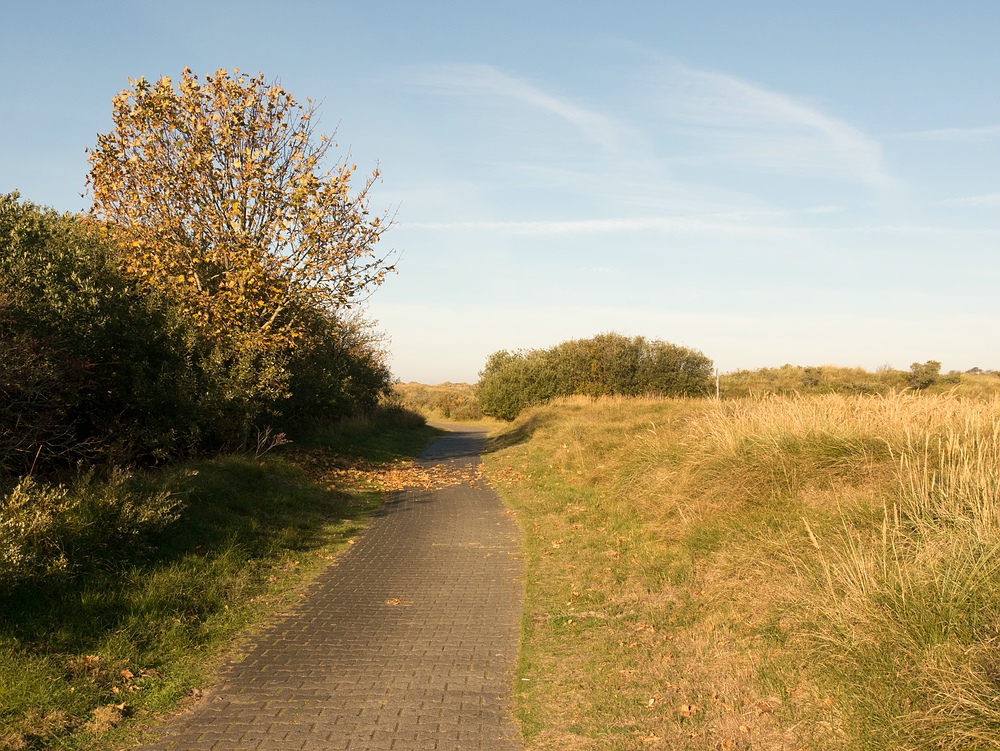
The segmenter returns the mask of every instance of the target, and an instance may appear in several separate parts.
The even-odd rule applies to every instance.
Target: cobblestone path
[[[394,494],[360,540],[319,578],[295,612],[263,633],[246,659],[228,668],[219,687],[207,693],[195,708],[173,721],[149,751],[340,749],[363,750],[457,749],[520,750],[519,734],[511,716],[510,696],[522,604],[523,568],[516,529],[492,490],[465,484],[433,490],[409,490]],[[466,472],[478,462],[484,435],[467,430],[443,436],[421,457],[427,464],[441,463]]]

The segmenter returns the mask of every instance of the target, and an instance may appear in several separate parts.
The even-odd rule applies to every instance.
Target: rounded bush
[[[568,341],[546,350],[500,351],[490,356],[480,376],[476,392],[481,411],[486,415],[512,421],[525,407],[546,402],[553,397],[575,395],[602,396],[689,396],[709,393],[713,362],[699,351],[656,340],[648,340],[642,337],[628,337],[612,332],[589,339]]]

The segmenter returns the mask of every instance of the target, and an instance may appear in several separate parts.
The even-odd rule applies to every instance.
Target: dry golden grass
[[[431,385],[409,382],[394,385],[394,392],[403,405],[422,414],[430,419],[467,422],[479,422],[486,419],[479,408],[475,393],[475,387],[466,383],[446,383]]]
[[[485,464],[525,528],[530,569],[519,706],[529,748],[811,749],[990,748],[1000,743],[1000,398],[968,399],[952,394],[779,396],[728,401],[565,400],[522,416]]]

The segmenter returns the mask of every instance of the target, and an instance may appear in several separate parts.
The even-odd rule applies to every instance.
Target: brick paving
[[[494,492],[465,484],[434,490],[409,490],[394,494],[359,541],[320,577],[296,611],[263,633],[246,659],[226,669],[220,686],[206,694],[195,708],[174,720],[149,751],[339,749],[363,750],[472,749],[511,751],[522,747],[510,706],[512,671],[516,661],[523,586],[523,568],[517,531]],[[476,464],[484,440],[481,432],[465,430],[442,437],[421,457],[425,463],[467,468]]]

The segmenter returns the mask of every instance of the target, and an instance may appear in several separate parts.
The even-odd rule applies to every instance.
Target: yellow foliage
[[[129,258],[125,261],[151,284],[169,290],[212,337],[237,335],[268,345],[292,343],[298,324],[297,311],[316,306],[337,311],[382,282],[392,267],[387,256],[376,255],[373,248],[389,224],[368,217],[368,193],[380,174],[376,168],[352,196],[350,184],[357,166],[342,160],[326,173],[317,173],[333,141],[314,132],[315,106],[302,107],[284,89],[263,79],[220,70],[202,82],[186,67],[177,86],[166,76],[154,84],[140,77],[113,99],[114,130],[98,137],[97,147],[90,152],[88,186],[93,198],[91,215],[118,232]]]

